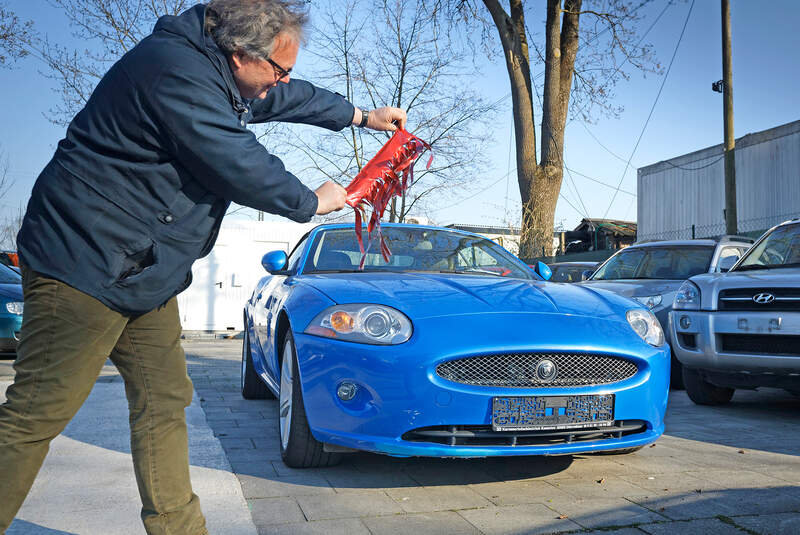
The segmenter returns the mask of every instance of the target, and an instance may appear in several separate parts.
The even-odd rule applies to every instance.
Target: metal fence
[[[682,228],[637,235],[637,241],[654,240],[675,240],[716,237],[726,234],[726,227],[724,221],[715,224],[705,225],[693,225]],[[783,214],[743,220],[738,220],[738,234],[755,238],[760,236],[771,227],[787,220],[799,217],[800,211],[793,213]]]

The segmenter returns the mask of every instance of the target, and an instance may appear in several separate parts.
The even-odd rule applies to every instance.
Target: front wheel
[[[325,452],[323,448],[323,444],[314,438],[309,427],[304,404],[298,369],[298,361],[291,331],[287,331],[282,354],[279,406],[279,416],[280,448],[282,460],[288,467],[301,468],[331,466],[336,464],[342,459],[340,454]]]
[[[685,367],[684,366],[682,372],[685,389],[688,395],[693,402],[700,405],[722,405],[727,403],[731,400],[734,393],[734,388],[720,387],[712,384],[704,380],[700,373],[696,370]]]

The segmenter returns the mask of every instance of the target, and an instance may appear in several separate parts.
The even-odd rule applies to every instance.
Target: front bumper
[[[775,313],[757,312],[692,311],[674,310],[670,313],[670,328],[674,354],[683,365],[691,368],[730,373],[755,374],[770,374],[800,377],[800,356],[770,354],[766,352],[732,352],[723,350],[722,336],[729,335],[762,337],[775,336],[800,335],[800,313],[786,312]],[[689,325],[682,327],[681,320],[688,317]]]
[[[304,402],[313,436],[322,442],[397,456],[475,457],[525,455],[557,455],[635,447],[653,442],[663,433],[669,378],[669,347],[654,348],[641,341],[625,322],[556,314],[497,314],[492,317],[469,315],[432,318],[415,322],[415,333],[406,344],[387,347],[348,343],[295,332]],[[447,426],[491,426],[491,409],[493,396],[554,396],[615,393],[615,421],[637,420],[643,423],[641,432],[599,440],[541,445],[452,445],[403,439],[403,434],[423,428]],[[640,370],[632,377],[614,384],[577,387],[518,388],[475,386],[451,382],[437,375],[436,366],[445,361],[469,356],[534,352],[571,351],[622,356],[635,362]],[[336,395],[337,386],[344,380],[359,384],[358,395],[351,402],[342,402]]]
[[[22,323],[22,315],[4,313],[0,315],[0,353],[15,352]]]

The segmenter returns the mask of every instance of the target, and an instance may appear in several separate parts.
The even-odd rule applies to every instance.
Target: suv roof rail
[[[754,243],[755,239],[750,237],[737,235],[722,235],[714,239],[717,241],[721,241],[725,240],[730,241],[735,241],[749,243]]]

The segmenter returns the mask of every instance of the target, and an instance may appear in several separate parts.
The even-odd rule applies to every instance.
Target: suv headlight
[[[403,314],[397,310],[388,306],[372,304],[344,304],[329,307],[315,317],[306,328],[304,333],[347,341],[370,344],[387,345],[400,344],[407,341],[412,333],[412,326],[410,320]]]
[[[699,310],[701,302],[701,294],[699,289],[696,284],[687,280],[682,284],[677,293],[673,305],[673,309],[680,310]]]
[[[647,296],[633,297],[633,299],[637,301],[648,308],[648,309],[652,309],[661,304],[662,300],[662,295],[653,295],[651,296]]]
[[[24,304],[23,302],[6,302],[5,307],[8,312],[12,314],[21,315],[23,314]]]
[[[631,327],[643,340],[649,344],[657,347],[663,345],[664,341],[664,336],[663,331],[656,317],[650,311],[638,309],[627,310],[626,316],[627,320]]]

